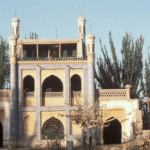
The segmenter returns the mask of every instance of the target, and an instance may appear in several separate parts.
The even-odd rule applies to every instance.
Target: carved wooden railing
[[[99,91],[99,98],[102,99],[130,99],[130,94],[129,89],[102,89],[100,90]]]
[[[21,57],[23,58],[18,58],[18,61],[83,61],[87,60],[87,57],[53,57],[55,58],[51,57],[50,58],[46,57],[38,57],[40,58],[34,57]]]
[[[0,89],[0,101],[10,101],[10,90]]]

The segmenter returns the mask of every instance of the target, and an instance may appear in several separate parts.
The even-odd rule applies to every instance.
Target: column
[[[70,115],[70,105],[69,107],[70,103],[70,72],[69,67],[66,67],[65,70],[65,92],[66,106],[66,115]],[[70,132],[70,118],[68,117],[66,117],[66,137],[68,140],[71,133]]]
[[[41,87],[41,77],[40,73],[41,71],[39,66],[37,66],[36,71],[36,139],[39,140],[41,139],[41,123],[40,125],[41,120],[39,119],[41,119],[41,115],[40,108],[42,100],[41,97],[41,89],[40,91]]]
[[[21,140],[22,138],[22,128],[23,124],[22,117],[22,102],[23,98],[24,94],[23,96],[22,82],[22,70],[18,65],[18,131],[19,135],[18,133],[18,139]]]
[[[59,44],[59,57],[61,57],[61,44]]]
[[[95,94],[94,79],[94,54],[89,54],[88,57],[88,95],[89,99],[88,99],[92,107],[94,105],[95,101]]]
[[[10,137],[17,140],[18,134],[18,114],[17,110],[18,112],[17,103],[17,79],[16,81],[17,76],[17,72],[16,59],[16,55],[10,55],[10,73],[11,71],[10,75],[11,73],[10,79],[11,83],[10,84],[11,93],[10,104]]]
[[[36,44],[36,48],[37,58],[39,58],[39,53],[38,44]]]

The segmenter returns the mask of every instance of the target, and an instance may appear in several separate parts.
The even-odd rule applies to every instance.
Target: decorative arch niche
[[[42,138],[45,139],[57,139],[55,138],[63,139],[64,137],[64,129],[63,125],[61,121],[54,117],[51,118],[46,121],[45,122],[42,129]]]
[[[23,134],[28,136],[35,135],[35,130],[36,126],[35,125],[35,121],[32,116],[28,115],[30,116],[26,116],[23,121]]]

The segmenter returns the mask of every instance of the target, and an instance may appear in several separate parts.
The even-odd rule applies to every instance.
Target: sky
[[[14,7],[16,8],[16,12],[17,16],[20,20],[20,38],[25,38],[25,33],[28,38],[29,36],[29,32],[37,32],[39,39],[56,39],[56,27],[57,29],[57,35],[59,39],[78,39],[78,24],[77,20],[81,15],[81,10],[83,6],[83,15],[86,19],[86,35],[89,33],[91,25],[91,31],[95,36],[95,49],[96,57],[102,55],[100,48],[99,39],[100,37],[103,45],[106,45],[108,52],[111,53],[110,48],[108,35],[109,31],[111,31],[118,58],[118,60],[121,56],[120,52],[121,48],[122,39],[126,32],[131,33],[134,38],[135,39],[139,38],[141,34],[145,39],[143,50],[144,59],[147,58],[147,49],[150,45],[150,0],[4,0],[0,0],[0,35],[7,39],[11,36],[11,20],[15,15],[15,11]]]

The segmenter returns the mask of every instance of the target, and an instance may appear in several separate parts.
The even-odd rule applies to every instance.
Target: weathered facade
[[[79,39],[19,39],[19,32],[20,29],[19,24],[20,20],[16,17],[12,19],[12,35],[9,39],[9,50],[11,71],[10,78],[10,91],[0,90],[0,111],[1,127],[3,134],[3,139],[2,141],[5,145],[11,139],[15,139],[19,145],[23,145],[27,141],[32,140],[36,143],[32,145],[34,146],[46,141],[47,137],[45,137],[44,132],[49,126],[56,129],[59,128],[62,134],[61,139],[64,146],[67,140],[74,140],[81,137],[81,131],[80,127],[70,122],[70,117],[61,117],[57,114],[69,115],[74,106],[74,99],[77,95],[81,97],[82,101],[84,101],[83,95],[87,98],[91,105],[94,105],[95,101],[94,72],[94,54],[95,56],[94,44],[95,36],[90,33],[85,37],[85,19],[81,16],[78,20],[78,31]],[[141,126],[141,113],[139,110],[138,99],[130,99],[130,89],[123,89],[121,90],[100,90],[99,100],[100,104],[107,104],[107,108],[111,109],[111,114],[106,119],[119,116],[118,121],[120,124],[120,143],[122,143],[134,139],[134,133],[132,124],[139,121]],[[93,133],[93,140],[99,141],[99,134]]]
[[[19,39],[19,24],[20,20],[17,18],[12,18],[12,35],[9,39],[9,48],[11,71],[11,82],[10,123],[10,136],[21,141],[30,139],[31,136],[34,136],[34,140],[44,140],[45,138],[43,134],[47,123],[53,121],[56,127],[58,123],[62,127],[63,133],[63,139],[68,139],[74,136],[81,136],[81,129],[73,124],[72,125],[68,117],[63,117],[58,116],[59,113],[69,115],[71,110],[73,106],[73,98],[76,94],[81,95],[85,94],[89,99],[92,104],[94,103],[94,74],[93,70],[94,58],[94,35],[90,33],[86,38],[86,41],[88,49],[87,53],[85,55],[85,20],[82,16],[78,20],[78,27],[79,39]]]

